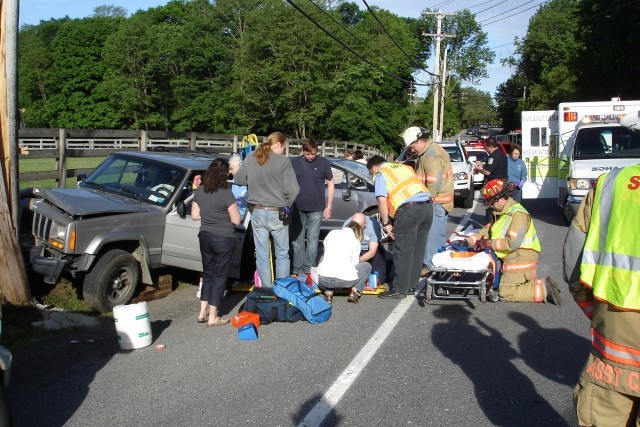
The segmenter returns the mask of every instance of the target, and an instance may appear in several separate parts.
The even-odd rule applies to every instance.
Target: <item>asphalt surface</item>
[[[210,328],[196,322],[198,306],[195,286],[181,288],[164,299],[148,303],[153,333],[153,345],[138,350],[122,351],[118,346],[113,322],[107,319],[98,326],[84,329],[46,345],[39,345],[17,358],[9,390],[16,426],[92,426],[135,425],[141,426],[252,425],[279,426],[301,425],[387,425],[560,426],[577,424],[572,403],[572,390],[589,350],[588,322],[563,286],[564,305],[481,302],[475,296],[462,300],[382,300],[374,296],[363,296],[359,304],[348,304],[346,296],[335,296],[332,318],[326,323],[314,325],[305,322],[272,324],[260,327],[257,341],[239,341],[236,328],[229,326]],[[562,243],[567,230],[559,208],[551,201],[524,202],[532,214],[543,247],[538,272],[539,277],[553,276],[562,283]],[[226,297],[223,313],[235,314],[246,294],[233,292]],[[457,207],[449,217],[449,232],[456,228],[468,212]],[[474,205],[471,223],[484,219],[484,208]],[[167,345],[165,350],[156,350],[157,343]]]

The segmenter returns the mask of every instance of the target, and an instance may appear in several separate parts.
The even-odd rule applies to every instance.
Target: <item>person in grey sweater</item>
[[[268,136],[266,142],[260,144],[256,151],[248,156],[234,175],[234,180],[236,184],[248,186],[248,202],[252,209],[251,221],[256,252],[256,266],[262,287],[269,288],[273,286],[273,278],[270,257],[270,237],[273,238],[275,250],[275,278],[283,278],[289,276],[290,270],[289,245],[289,230],[288,221],[283,222],[280,211],[291,207],[299,192],[299,188],[295,173],[288,157],[283,155],[287,142],[287,138],[282,132],[274,132]]]

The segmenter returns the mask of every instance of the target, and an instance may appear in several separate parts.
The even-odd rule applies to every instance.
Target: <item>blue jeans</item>
[[[321,219],[322,221],[322,212],[308,212],[295,209],[292,225],[293,267],[293,274],[303,275],[309,273],[311,267],[316,265]],[[305,249],[305,236],[307,241]]]
[[[251,217],[251,221],[256,252],[256,265],[262,287],[269,288],[273,287],[273,282],[271,278],[272,269],[271,265],[270,252],[271,247],[270,240],[270,236],[272,237],[275,249],[275,261],[276,271],[275,278],[284,278],[289,276],[290,263],[289,254],[289,232],[288,225],[284,225],[279,218],[279,212],[275,211],[260,209],[254,209]]]
[[[231,259],[236,244],[235,237],[231,236],[221,236],[205,231],[200,231],[198,235],[203,267],[203,279],[200,300],[208,302],[210,306],[220,307],[223,296],[227,285],[231,264]]]
[[[427,241],[425,255],[422,263],[431,269],[433,268],[432,259],[435,254],[437,254],[439,249],[444,246],[446,241],[445,234],[448,215],[442,204],[438,203],[433,203],[433,218]]]

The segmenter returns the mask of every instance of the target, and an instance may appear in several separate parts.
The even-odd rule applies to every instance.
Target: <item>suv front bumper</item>
[[[68,262],[62,259],[49,256],[47,256],[45,249],[39,246],[35,246],[31,248],[30,255],[30,263],[33,270],[44,278],[45,283],[50,284],[56,284],[65,266]]]

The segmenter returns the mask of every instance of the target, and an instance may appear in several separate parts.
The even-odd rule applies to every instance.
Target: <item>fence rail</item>
[[[68,159],[80,157],[106,157],[115,152],[127,150],[138,151],[146,151],[158,149],[162,147],[182,148],[194,150],[200,149],[222,154],[237,153],[241,147],[243,136],[194,132],[184,132],[105,130],[23,128],[19,130],[19,159],[55,158],[57,170],[25,173],[20,173],[20,182],[55,179],[57,187],[66,187],[66,179],[89,173],[92,169],[67,169]],[[378,154],[390,160],[391,154],[382,152],[378,149],[362,144],[344,141],[320,141],[319,154],[326,157],[342,157],[346,151],[360,149],[366,157]],[[301,153],[301,139],[290,139],[285,155],[297,155]],[[259,141],[265,141],[267,136],[258,136]]]

